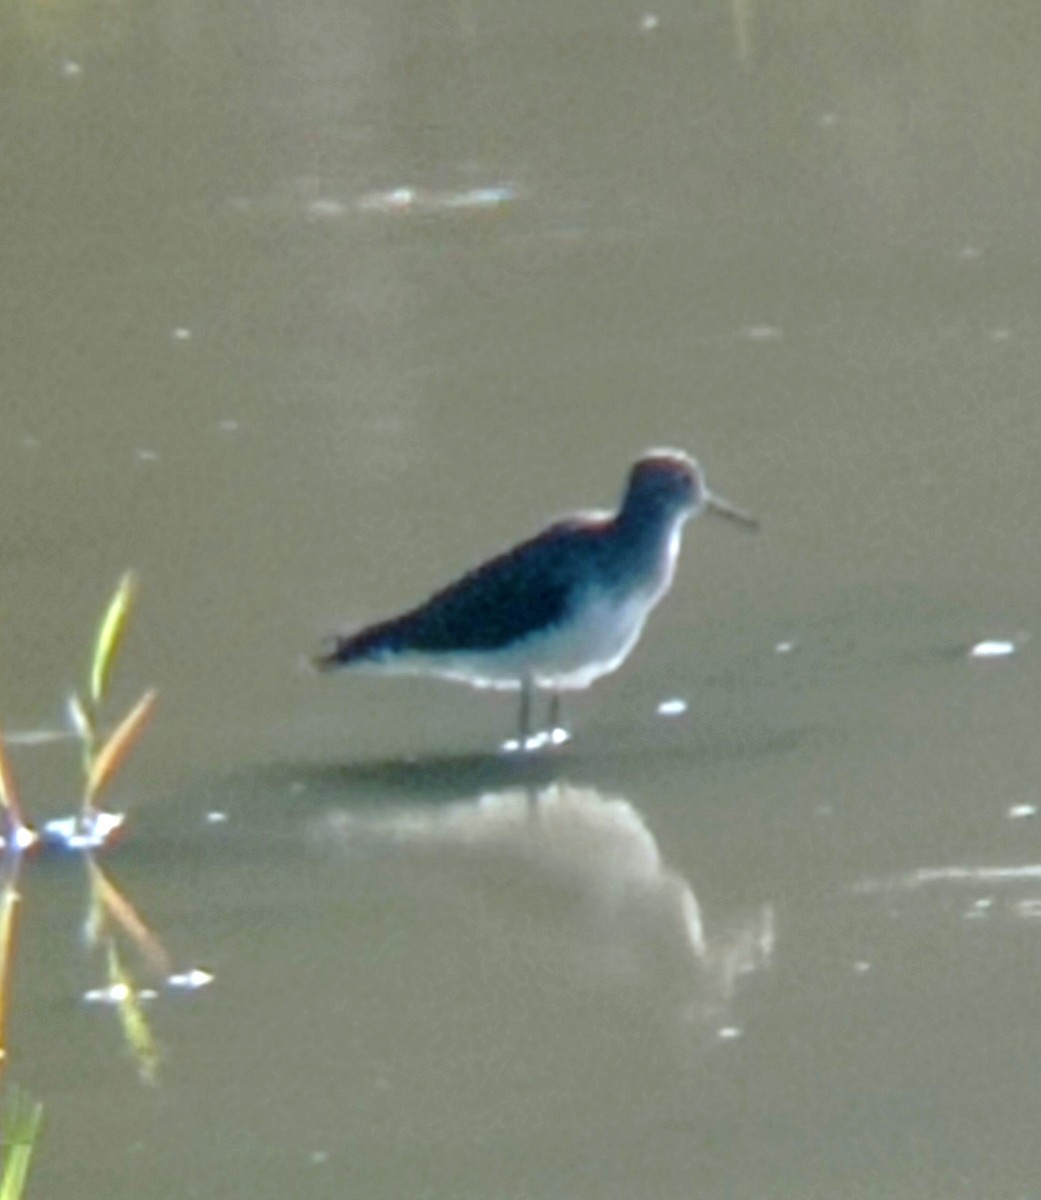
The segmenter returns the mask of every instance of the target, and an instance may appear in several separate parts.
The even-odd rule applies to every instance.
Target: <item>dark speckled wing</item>
[[[509,646],[537,630],[554,626],[564,619],[581,591],[603,573],[608,522],[573,519],[557,523],[537,536],[488,561],[441,590],[417,608],[337,640],[317,662],[326,667],[375,660],[406,651],[427,654],[494,651]]]

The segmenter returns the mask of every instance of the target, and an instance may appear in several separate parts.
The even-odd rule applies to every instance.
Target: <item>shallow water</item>
[[[128,827],[100,861],[168,947],[174,969],[212,971],[208,987],[161,992],[146,1008],[164,1054],[157,1086],[141,1086],[111,1009],[81,1000],[104,981],[104,962],[80,948],[86,884],[76,857],[41,856],[24,865],[6,1073],[47,1104],[30,1196],[398,1197],[1009,1198],[1041,1197],[1037,1132],[1038,764],[1037,382],[1041,369],[1037,289],[1041,15],[1027,2],[805,3],[659,8],[374,5],[82,5],[70,1],[8,14],[0,139],[5,343],[0,362],[0,706],[25,804],[38,823],[75,805],[77,751],[58,731],[107,593],[128,564],[143,584],[116,680],[115,709],[155,682],[161,707],[110,796]],[[573,742],[537,757],[502,756],[514,701],[441,684],[311,676],[299,661],[330,628],[393,611],[564,509],[613,504],[631,458],[656,443],[689,448],[720,492],[764,519],[756,539],[706,520],[689,529],[675,587],[626,668],[569,705]],[[1009,642],[1007,656],[971,657],[984,639]]]

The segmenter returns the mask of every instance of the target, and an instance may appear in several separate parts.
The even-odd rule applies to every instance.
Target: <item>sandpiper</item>
[[[507,748],[529,748],[568,737],[559,726],[560,692],[584,689],[601,676],[617,669],[636,645],[649,614],[671,586],[685,521],[706,512],[729,518],[747,529],[759,528],[755,519],[708,491],[699,463],[680,450],[656,449],[640,457],[631,468],[620,506],[615,513],[579,513],[560,519],[535,536],[497,555],[432,595],[419,606],[355,632],[331,637],[314,661],[322,669],[347,666],[390,674],[430,675],[463,682],[475,687],[520,691],[518,738],[506,743]],[[532,699],[537,688],[550,693],[550,733],[531,737]]]

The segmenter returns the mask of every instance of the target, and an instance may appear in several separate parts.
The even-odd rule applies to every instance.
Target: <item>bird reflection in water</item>
[[[626,799],[605,796],[592,788],[556,783],[533,792],[512,788],[441,806],[407,806],[363,812],[342,810],[315,819],[310,830],[315,842],[360,857],[408,854],[433,865],[443,899],[446,874],[455,896],[461,883],[484,918],[497,912],[509,930],[515,952],[558,973],[562,983],[625,986],[676,1000],[680,1014],[719,1036],[735,1035],[730,1009],[740,980],[771,965],[775,943],[773,909],[767,904],[707,927],[702,908],[688,879],[664,862],[658,843],[639,811]]]

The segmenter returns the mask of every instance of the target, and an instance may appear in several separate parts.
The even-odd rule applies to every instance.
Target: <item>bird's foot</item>
[[[523,738],[510,738],[502,743],[501,750],[505,753],[532,752],[549,747],[562,746],[571,740],[571,733],[560,725],[549,729],[538,731]]]

